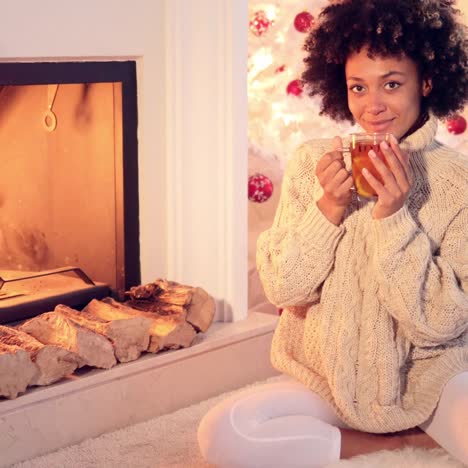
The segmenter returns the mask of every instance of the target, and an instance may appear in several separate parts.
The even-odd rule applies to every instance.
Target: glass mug
[[[373,198],[377,195],[375,191],[364,176],[361,171],[365,168],[378,180],[383,183],[382,178],[372,162],[368,154],[370,150],[374,150],[378,157],[386,164],[385,158],[380,148],[380,144],[383,140],[389,143],[390,133],[350,133],[350,147],[343,149],[343,152],[350,153],[351,157],[351,166],[352,176],[357,194],[361,197],[366,198]]]

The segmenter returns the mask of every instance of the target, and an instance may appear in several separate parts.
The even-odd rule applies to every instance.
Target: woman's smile
[[[389,118],[391,119],[383,119],[374,121],[370,121],[364,120],[363,124],[363,126],[365,121],[365,127],[366,131],[374,133],[377,133],[388,132],[387,128],[388,129],[394,120],[394,118]]]

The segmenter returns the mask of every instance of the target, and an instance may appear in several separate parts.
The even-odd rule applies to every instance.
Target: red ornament
[[[268,18],[266,12],[262,10],[255,12],[249,22],[249,28],[252,33],[258,37],[263,35],[272,26],[274,22]]]
[[[303,85],[301,80],[297,79],[292,81],[287,85],[287,86],[286,90],[288,94],[294,95],[299,97],[302,94],[303,90]]]
[[[262,203],[268,200],[271,196],[273,192],[273,184],[269,178],[259,173],[256,173],[249,177],[248,182],[248,199],[253,202]]]
[[[302,33],[306,33],[310,31],[314,23],[314,18],[309,12],[305,11],[302,12],[296,15],[294,22],[294,27],[295,25],[296,30]]]
[[[447,128],[450,133],[457,135],[461,134],[466,130],[467,124],[467,123],[465,119],[462,115],[456,114],[451,118],[447,120]]]

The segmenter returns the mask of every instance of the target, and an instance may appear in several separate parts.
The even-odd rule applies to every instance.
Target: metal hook
[[[48,110],[44,113],[43,120],[43,125],[46,131],[52,132],[56,129],[57,123],[57,118],[55,114],[52,110],[53,105],[55,100],[59,85],[55,84],[56,85],[48,85]]]

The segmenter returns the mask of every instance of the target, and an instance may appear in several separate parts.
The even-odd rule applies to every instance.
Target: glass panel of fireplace
[[[135,62],[85,62],[65,64],[0,64],[0,76],[8,82],[0,87],[0,146],[2,150],[2,168],[0,175],[0,323],[10,323],[52,310],[58,304],[65,304],[78,309],[85,306],[91,299],[111,296],[122,299],[125,289],[140,282],[138,232],[138,200]],[[39,77],[35,83],[29,84],[34,76]]]

